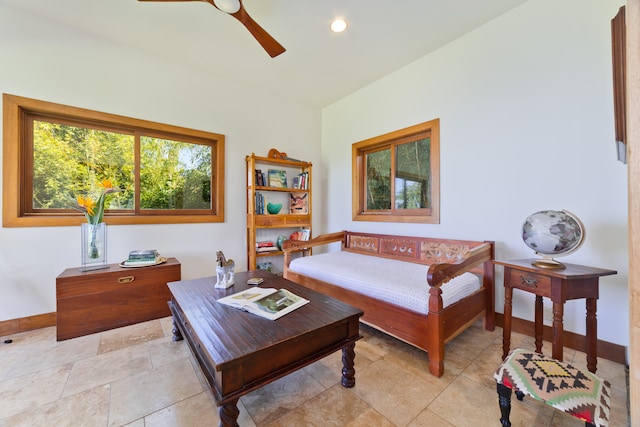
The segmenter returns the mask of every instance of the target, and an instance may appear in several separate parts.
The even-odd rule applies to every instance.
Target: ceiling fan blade
[[[241,2],[241,7],[236,13],[230,14],[243,24],[265,50],[272,58],[284,53],[287,50],[279,43],[248,14]]]
[[[239,4],[239,8],[236,12],[231,12],[223,10],[224,6],[220,6],[216,5],[215,0],[137,0],[144,2],[174,2],[199,1],[209,3],[221,11],[232,16],[242,23],[272,58],[284,53],[287,50],[279,43],[248,14],[241,0],[235,0]],[[233,5],[233,1],[230,3]]]

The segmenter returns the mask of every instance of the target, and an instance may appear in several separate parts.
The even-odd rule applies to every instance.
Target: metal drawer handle
[[[118,283],[123,284],[130,283],[134,281],[136,277],[132,276],[126,276],[117,279]]]
[[[528,277],[520,276],[521,278],[521,284],[531,287],[537,287],[537,284],[538,280]]]

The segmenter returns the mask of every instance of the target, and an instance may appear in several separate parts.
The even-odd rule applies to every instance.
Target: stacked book
[[[279,251],[279,248],[271,241],[260,241],[256,242],[256,252],[259,253],[272,252]]]
[[[309,175],[308,172],[303,172],[294,177],[293,179],[293,183],[292,188],[297,189],[308,189],[308,179]]]
[[[292,240],[308,241],[310,237],[310,230],[308,229],[304,229],[299,231],[295,231],[291,234],[289,239]]]
[[[159,255],[157,250],[136,250],[130,252],[127,260],[122,263],[126,266],[136,266],[153,265],[158,262]]]
[[[255,213],[258,214],[264,214],[265,207],[265,203],[264,196],[260,193],[256,192],[255,195]]]

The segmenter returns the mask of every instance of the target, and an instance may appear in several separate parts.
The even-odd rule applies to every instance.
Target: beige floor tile
[[[50,345],[56,341],[56,327],[48,327],[19,333],[8,336],[0,337],[0,339],[3,343],[5,339],[11,339],[13,342],[7,347],[3,347],[12,351],[19,350],[26,350],[36,352],[39,350],[41,345]]]
[[[64,390],[64,396],[68,396],[76,393],[134,375],[147,370],[151,369],[151,361],[148,346],[146,343],[103,354],[79,361],[74,364],[67,384]]]
[[[5,427],[83,427],[106,426],[108,418],[110,386],[105,385],[44,405],[29,409],[6,419]]]
[[[151,360],[153,368],[156,368],[165,364],[181,359],[189,358],[190,352],[186,340],[175,342],[166,337],[161,339],[157,339],[148,343]]]
[[[63,365],[28,374],[0,382],[0,419],[9,417],[30,408],[33,408],[53,402],[60,399],[64,386],[67,381],[71,367],[70,363],[69,365]]]
[[[340,385],[336,385],[314,397],[278,419],[268,424],[269,427],[298,427],[302,426],[315,427],[328,427],[332,426],[339,427],[367,427],[371,426],[382,427],[394,427],[392,423],[349,390]]]
[[[202,392],[203,389],[195,374],[193,368],[186,358],[164,365],[159,368],[143,372],[117,380],[111,384],[111,402],[109,414],[109,426],[119,426],[133,421],[146,415],[160,410]]]
[[[95,356],[97,351],[99,336],[94,334],[58,342],[54,341],[39,345],[37,352],[27,351],[23,352],[21,359],[13,367],[6,377],[7,378],[15,377],[64,364],[70,363]]]
[[[460,376],[429,405],[428,409],[453,425],[459,427],[465,427],[469,425],[469,420],[473,420],[473,425],[486,426],[499,425],[500,413],[498,402],[498,397],[495,387],[489,387],[478,383],[464,376]],[[548,426],[552,415],[542,404],[542,410],[539,414],[540,405],[534,405],[532,410],[531,405],[523,404],[516,399],[514,394],[512,401],[511,420],[514,426]],[[529,401],[536,403],[531,398]]]
[[[407,427],[455,427],[455,426],[432,412],[428,409],[426,409],[417,416]]]
[[[407,424],[428,406],[442,390],[447,383],[436,383],[424,380],[401,367],[397,360],[393,362],[393,356],[388,356],[384,359],[376,361],[359,372],[353,392],[392,422],[397,425],[403,426]]]
[[[204,427],[217,426],[219,422],[218,411],[213,399],[208,391],[204,391],[185,399],[163,409],[146,416],[144,420],[144,427],[173,427],[177,426],[200,427]],[[239,421],[240,425],[246,425],[246,420],[240,416]],[[248,417],[245,410],[245,418]]]
[[[24,358],[22,350],[18,350],[14,351],[3,349],[0,353],[0,381],[7,378],[10,373],[11,373],[13,366],[20,362]]]
[[[101,354],[124,348],[143,343],[164,337],[164,332],[160,320],[153,320],[136,324],[103,332],[100,337],[100,342],[97,354]]]
[[[496,383],[493,377],[494,373],[502,363],[502,349],[492,344],[485,349],[461,374],[472,380],[489,388],[495,389]],[[501,342],[501,339],[497,340]]]
[[[304,371],[311,375],[316,380],[325,388],[329,388],[340,383],[342,375],[341,373],[342,367],[342,352],[338,351],[304,368]],[[360,363],[357,362],[363,362],[363,358],[356,356],[359,360],[355,363],[356,375],[356,381]]]
[[[304,370],[300,370],[256,390],[244,396],[240,399],[250,415],[257,425],[262,425],[270,422],[284,415],[325,390],[323,386]]]
[[[365,338],[361,340],[356,342],[355,353],[356,351],[356,358],[361,356],[368,360],[373,361],[378,360],[382,358],[386,355],[386,351],[378,345],[380,341],[372,337],[365,335]]]
[[[122,427],[145,427],[145,422],[143,418],[139,419],[127,424],[124,426]]]
[[[445,353],[454,353],[459,357],[468,359],[470,361],[474,360],[493,342],[496,337],[495,331],[487,331],[482,328],[478,320],[474,325],[458,335],[457,337],[446,344]]]

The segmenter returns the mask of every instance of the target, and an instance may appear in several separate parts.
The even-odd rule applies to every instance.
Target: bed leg
[[[444,361],[442,360],[432,360],[430,356],[429,357],[429,372],[436,377],[442,377],[442,376],[444,372]]]

